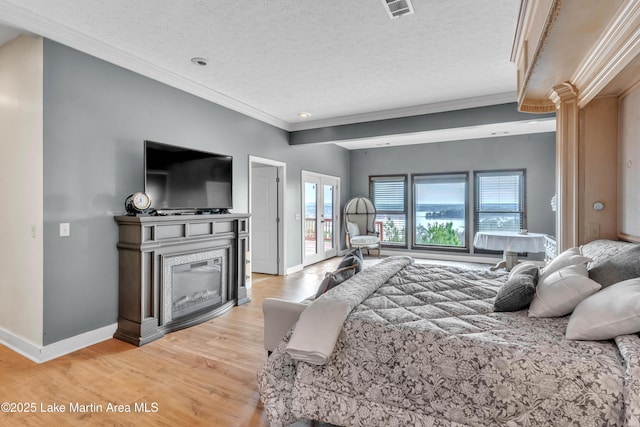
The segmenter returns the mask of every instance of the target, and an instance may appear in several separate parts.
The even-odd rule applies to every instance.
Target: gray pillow
[[[316,294],[316,298],[320,297],[324,293],[352,277],[356,274],[356,265],[351,265],[346,267],[341,268],[333,272],[326,273],[324,278],[319,287]]]
[[[359,273],[363,268],[363,256],[361,248],[355,248],[348,251],[343,258],[338,266],[338,269],[349,266],[356,265],[356,273]]]
[[[534,297],[539,275],[539,271],[538,267],[530,263],[521,263],[512,269],[505,284],[499,290],[494,303],[494,311],[498,312],[517,311],[525,308],[530,304]]]
[[[589,270],[589,277],[593,280],[601,284],[603,288],[622,281],[640,277],[640,245],[636,245],[631,248],[615,255],[603,262],[599,265]]]

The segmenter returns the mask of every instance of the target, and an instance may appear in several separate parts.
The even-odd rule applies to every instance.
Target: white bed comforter
[[[503,273],[443,266],[410,264],[398,271],[359,303],[346,319],[327,363],[319,366],[292,360],[286,349],[290,336],[286,337],[266,362],[258,377],[261,398],[272,425],[287,425],[298,419],[315,419],[346,426],[483,426],[492,425],[525,426],[562,425],[585,426],[640,426],[640,337],[636,335],[621,336],[611,341],[593,342],[571,341],[564,338],[567,318],[529,319],[524,311],[512,313],[493,313],[492,306],[497,290],[506,278]],[[331,291],[350,294],[348,281]]]

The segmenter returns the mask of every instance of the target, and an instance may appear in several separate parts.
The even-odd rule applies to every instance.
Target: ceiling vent
[[[390,19],[395,19],[405,15],[412,14],[414,13],[413,5],[411,4],[411,0],[382,0],[388,15],[389,15]]]

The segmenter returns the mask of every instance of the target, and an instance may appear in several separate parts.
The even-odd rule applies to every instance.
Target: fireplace
[[[115,337],[139,346],[159,338],[170,332],[185,328],[210,320],[227,312],[235,306],[249,302],[247,293],[246,282],[250,275],[246,258],[249,236],[249,214],[217,214],[158,216],[141,215],[114,217],[119,226],[119,305],[118,328]]]
[[[202,310],[212,310],[228,301],[227,253],[230,248],[226,248],[192,253],[162,257],[163,275],[163,301],[162,320],[163,324],[179,319]]]

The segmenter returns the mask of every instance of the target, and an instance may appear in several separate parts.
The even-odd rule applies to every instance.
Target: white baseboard
[[[37,363],[40,363],[39,358],[41,347],[27,339],[13,334],[3,328],[0,328],[0,343],[27,358]]]
[[[286,268],[286,275],[289,275],[298,272],[302,271],[304,269],[304,265],[303,264],[299,264],[294,266]]]
[[[112,338],[117,328],[117,323],[110,325],[75,336],[44,346],[39,346],[31,341],[0,328],[0,343],[29,359],[37,363],[43,363],[84,348]]]

